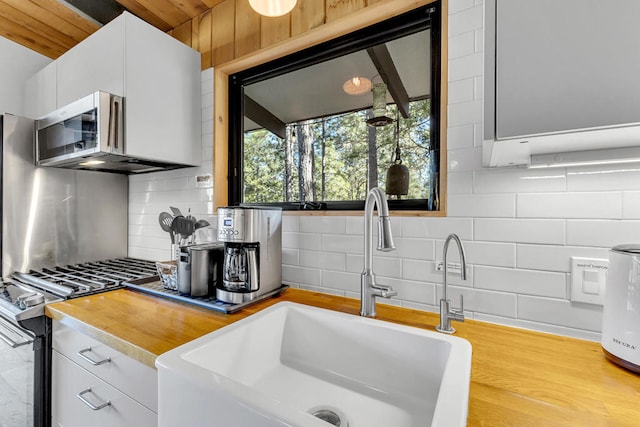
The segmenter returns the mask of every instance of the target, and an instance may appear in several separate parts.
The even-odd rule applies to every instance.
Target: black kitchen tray
[[[264,299],[277,296],[286,289],[289,285],[283,285],[279,288],[263,295],[251,301],[237,304],[223,302],[214,297],[216,296],[194,297],[181,294],[177,291],[168,289],[164,287],[158,276],[145,277],[147,278],[136,279],[122,283],[126,287],[154,295],[171,299],[202,307],[224,313],[233,313]]]

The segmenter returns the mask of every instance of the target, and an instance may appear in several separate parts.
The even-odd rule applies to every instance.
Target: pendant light
[[[276,17],[284,15],[288,13],[296,6],[297,0],[249,0],[249,4],[255,11],[261,15],[268,17]]]
[[[373,96],[373,103],[372,107],[373,117],[367,120],[366,121],[367,125],[379,127],[380,126],[386,126],[394,121],[390,117],[386,116],[387,108],[386,102],[387,92],[387,87],[385,83],[381,82],[373,84],[372,90]]]
[[[402,164],[399,140],[399,118],[397,114],[395,122],[396,122],[395,137],[396,143],[395,152],[395,156],[392,156],[392,163],[387,172],[386,181],[386,195],[395,196],[399,199],[403,195],[407,195],[409,187],[409,171],[407,166]]]

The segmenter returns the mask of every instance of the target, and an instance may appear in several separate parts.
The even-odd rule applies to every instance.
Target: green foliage
[[[326,193],[323,201],[363,200],[367,194],[368,143],[367,110],[313,120],[312,129],[314,144],[315,193],[317,201],[321,201],[323,177]],[[244,202],[255,203],[285,202],[285,140],[263,129],[245,133],[244,144]],[[429,151],[431,146],[430,133],[430,100],[426,99],[410,103],[410,119],[400,118],[399,142],[402,162],[410,169],[409,199],[428,198],[431,178]],[[395,136],[395,123],[376,129],[378,165],[378,186],[384,188],[387,169],[393,163],[396,143]],[[293,178],[293,201],[298,201],[297,146],[294,141],[291,145],[293,152],[292,174]],[[396,106],[387,106],[388,115],[395,118]],[[287,125],[292,127],[294,134],[299,126],[294,123]]]

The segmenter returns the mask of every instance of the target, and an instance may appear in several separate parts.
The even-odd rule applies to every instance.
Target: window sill
[[[299,211],[284,211],[281,213],[285,216],[363,216],[363,210],[343,211],[335,210],[331,211],[309,210],[301,210]],[[445,211],[415,211],[402,210],[398,211],[390,211],[390,216],[411,217],[445,217],[447,216]]]

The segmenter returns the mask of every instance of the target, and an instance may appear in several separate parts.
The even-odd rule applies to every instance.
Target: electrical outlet
[[[448,273],[456,274],[460,275],[461,273],[461,263],[455,262],[449,262],[448,261],[447,266]],[[444,267],[444,262],[442,261],[437,261],[436,264],[436,271],[443,271]]]
[[[211,188],[213,185],[213,175],[211,174],[206,174],[204,175],[197,175],[195,178],[196,184],[196,188]]]
[[[600,305],[604,305],[604,295],[609,261],[606,259],[596,259],[575,257],[571,257],[571,301]]]

